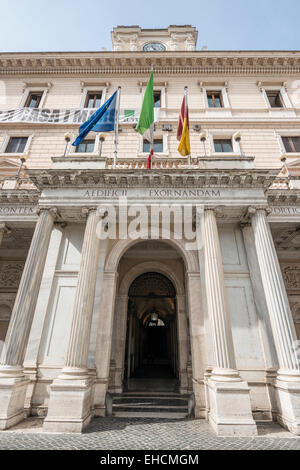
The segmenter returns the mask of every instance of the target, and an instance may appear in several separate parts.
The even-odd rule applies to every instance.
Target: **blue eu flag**
[[[74,146],[78,146],[87,135],[90,131],[97,132],[106,132],[113,131],[115,127],[115,120],[116,106],[117,96],[118,90],[103,104],[103,106],[96,111],[90,118],[79,127],[79,134],[75,141],[71,144]]]

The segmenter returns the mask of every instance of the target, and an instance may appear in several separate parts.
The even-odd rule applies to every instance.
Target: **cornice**
[[[37,190],[22,190],[18,189],[14,190],[6,190],[0,189],[0,204],[15,204],[36,205],[38,202],[41,193]]]
[[[88,187],[105,188],[187,188],[260,188],[264,190],[268,189],[274,181],[278,174],[278,170],[251,170],[247,169],[243,170],[193,170],[187,169],[173,170],[141,170],[137,169],[133,170],[109,170],[105,169],[77,170],[57,170],[51,169],[42,171],[39,169],[31,169],[27,171],[31,180],[39,190],[49,188],[53,189],[70,187],[75,188],[84,188]]]
[[[182,51],[168,51],[163,53],[153,52],[69,52],[25,53],[0,53],[0,75],[36,75],[83,74],[120,75],[148,75],[153,65],[156,75],[185,74],[191,75],[198,74],[272,74],[291,74],[300,72],[300,51],[194,51],[190,52]]]
[[[287,205],[296,205],[300,204],[300,189],[269,189],[267,192],[267,196],[268,202],[270,206]]]

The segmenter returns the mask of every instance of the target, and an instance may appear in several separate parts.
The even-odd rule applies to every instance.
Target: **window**
[[[154,108],[160,108],[161,106],[161,91],[155,91],[153,92],[154,102]]]
[[[284,106],[284,104],[280,91],[276,90],[266,90],[266,94],[269,102],[270,107],[275,108],[283,108]]]
[[[98,108],[101,106],[102,92],[88,92],[86,97],[85,106],[83,107],[88,108]]]
[[[281,137],[286,152],[291,153],[300,153],[300,137],[298,136],[293,136],[291,137]]]
[[[11,137],[6,148],[5,153],[23,153],[25,149],[27,143],[28,137]]]
[[[225,152],[230,153],[228,152],[233,152],[232,141],[229,139],[214,139],[214,144],[215,152]]]
[[[95,145],[95,140],[84,140],[77,146],[75,152],[78,153],[93,153]]]
[[[25,107],[34,108],[38,108],[40,104],[43,94],[43,92],[33,93],[34,92],[30,93],[29,93],[28,97],[25,103]]]
[[[223,103],[222,94],[221,92],[207,92],[207,96],[208,106],[210,108],[220,108],[224,107]]]
[[[153,148],[155,153],[162,153],[163,151],[163,139],[154,139],[154,143]],[[145,153],[149,153],[150,151],[150,144],[148,141],[144,140],[143,143],[143,152]]]

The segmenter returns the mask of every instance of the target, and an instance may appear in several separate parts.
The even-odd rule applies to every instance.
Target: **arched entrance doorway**
[[[126,389],[171,389],[175,390],[178,385],[178,350],[176,308],[176,292],[173,284],[169,278],[159,272],[147,272],[137,277],[130,286],[128,294],[128,309],[124,376]]]

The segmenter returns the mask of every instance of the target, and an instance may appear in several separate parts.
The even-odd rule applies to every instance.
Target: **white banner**
[[[4,110],[0,110],[0,122],[20,122],[54,124],[81,124],[89,119],[92,114],[97,110],[89,108],[79,109],[50,109],[44,108],[40,109],[36,108],[18,108],[20,109]],[[137,124],[140,112],[138,109],[121,109],[119,120],[120,124],[125,123],[130,123]],[[159,108],[154,108],[155,116],[155,122],[159,121]]]

